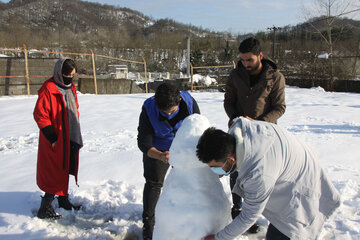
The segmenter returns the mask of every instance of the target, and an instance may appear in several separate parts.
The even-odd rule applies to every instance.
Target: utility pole
[[[187,77],[190,77],[190,36],[188,36],[187,39]]]
[[[275,59],[275,52],[276,36],[276,31],[281,30],[281,28],[279,27],[272,26],[274,27],[267,28],[268,30],[273,31],[273,39],[272,54],[272,58]]]

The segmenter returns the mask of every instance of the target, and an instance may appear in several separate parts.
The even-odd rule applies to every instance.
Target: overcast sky
[[[313,3],[317,0],[87,0],[87,1],[129,8],[140,12],[157,20],[163,18],[169,18],[181,23],[188,24],[217,31],[228,31],[232,33],[254,33],[258,31],[264,31],[273,26],[280,27],[288,25],[295,25],[305,21],[305,15],[302,6],[309,7],[310,3]],[[348,0],[338,0],[335,2],[348,1]],[[356,2],[360,0],[350,0]],[[4,3],[9,1],[2,0]],[[353,15],[348,17],[352,19]]]

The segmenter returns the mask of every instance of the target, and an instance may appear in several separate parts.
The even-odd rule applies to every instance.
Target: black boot
[[[39,211],[38,209],[37,217],[41,219],[46,219],[44,218],[51,219],[57,219],[61,218],[61,215],[58,215],[54,210],[51,204],[54,198],[52,196],[51,198],[47,197],[42,197],[41,205]]]
[[[74,205],[69,201],[68,196],[58,196],[59,209],[60,208],[64,208],[66,210],[70,210],[74,209],[75,210],[79,210],[81,207],[81,205]]]

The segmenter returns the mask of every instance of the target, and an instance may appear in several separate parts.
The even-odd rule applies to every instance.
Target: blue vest
[[[160,110],[158,108],[155,101],[154,96],[149,98],[144,102],[144,106],[146,110],[147,115],[154,130],[154,134],[152,140],[152,146],[161,151],[165,151],[169,150],[172,142],[175,136],[176,131],[178,130],[181,125],[183,120],[179,120],[174,127],[170,126],[167,122],[163,121],[159,121]],[[193,114],[193,99],[189,93],[184,91],[180,91],[180,95],[182,99],[186,104],[189,112],[189,115]],[[179,108],[179,113],[181,110]]]

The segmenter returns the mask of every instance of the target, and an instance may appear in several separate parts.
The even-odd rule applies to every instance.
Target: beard
[[[261,59],[260,61],[259,57],[257,57],[257,62],[253,65],[255,66],[249,66],[246,68],[247,72],[251,75],[258,70],[261,62],[260,63]]]

